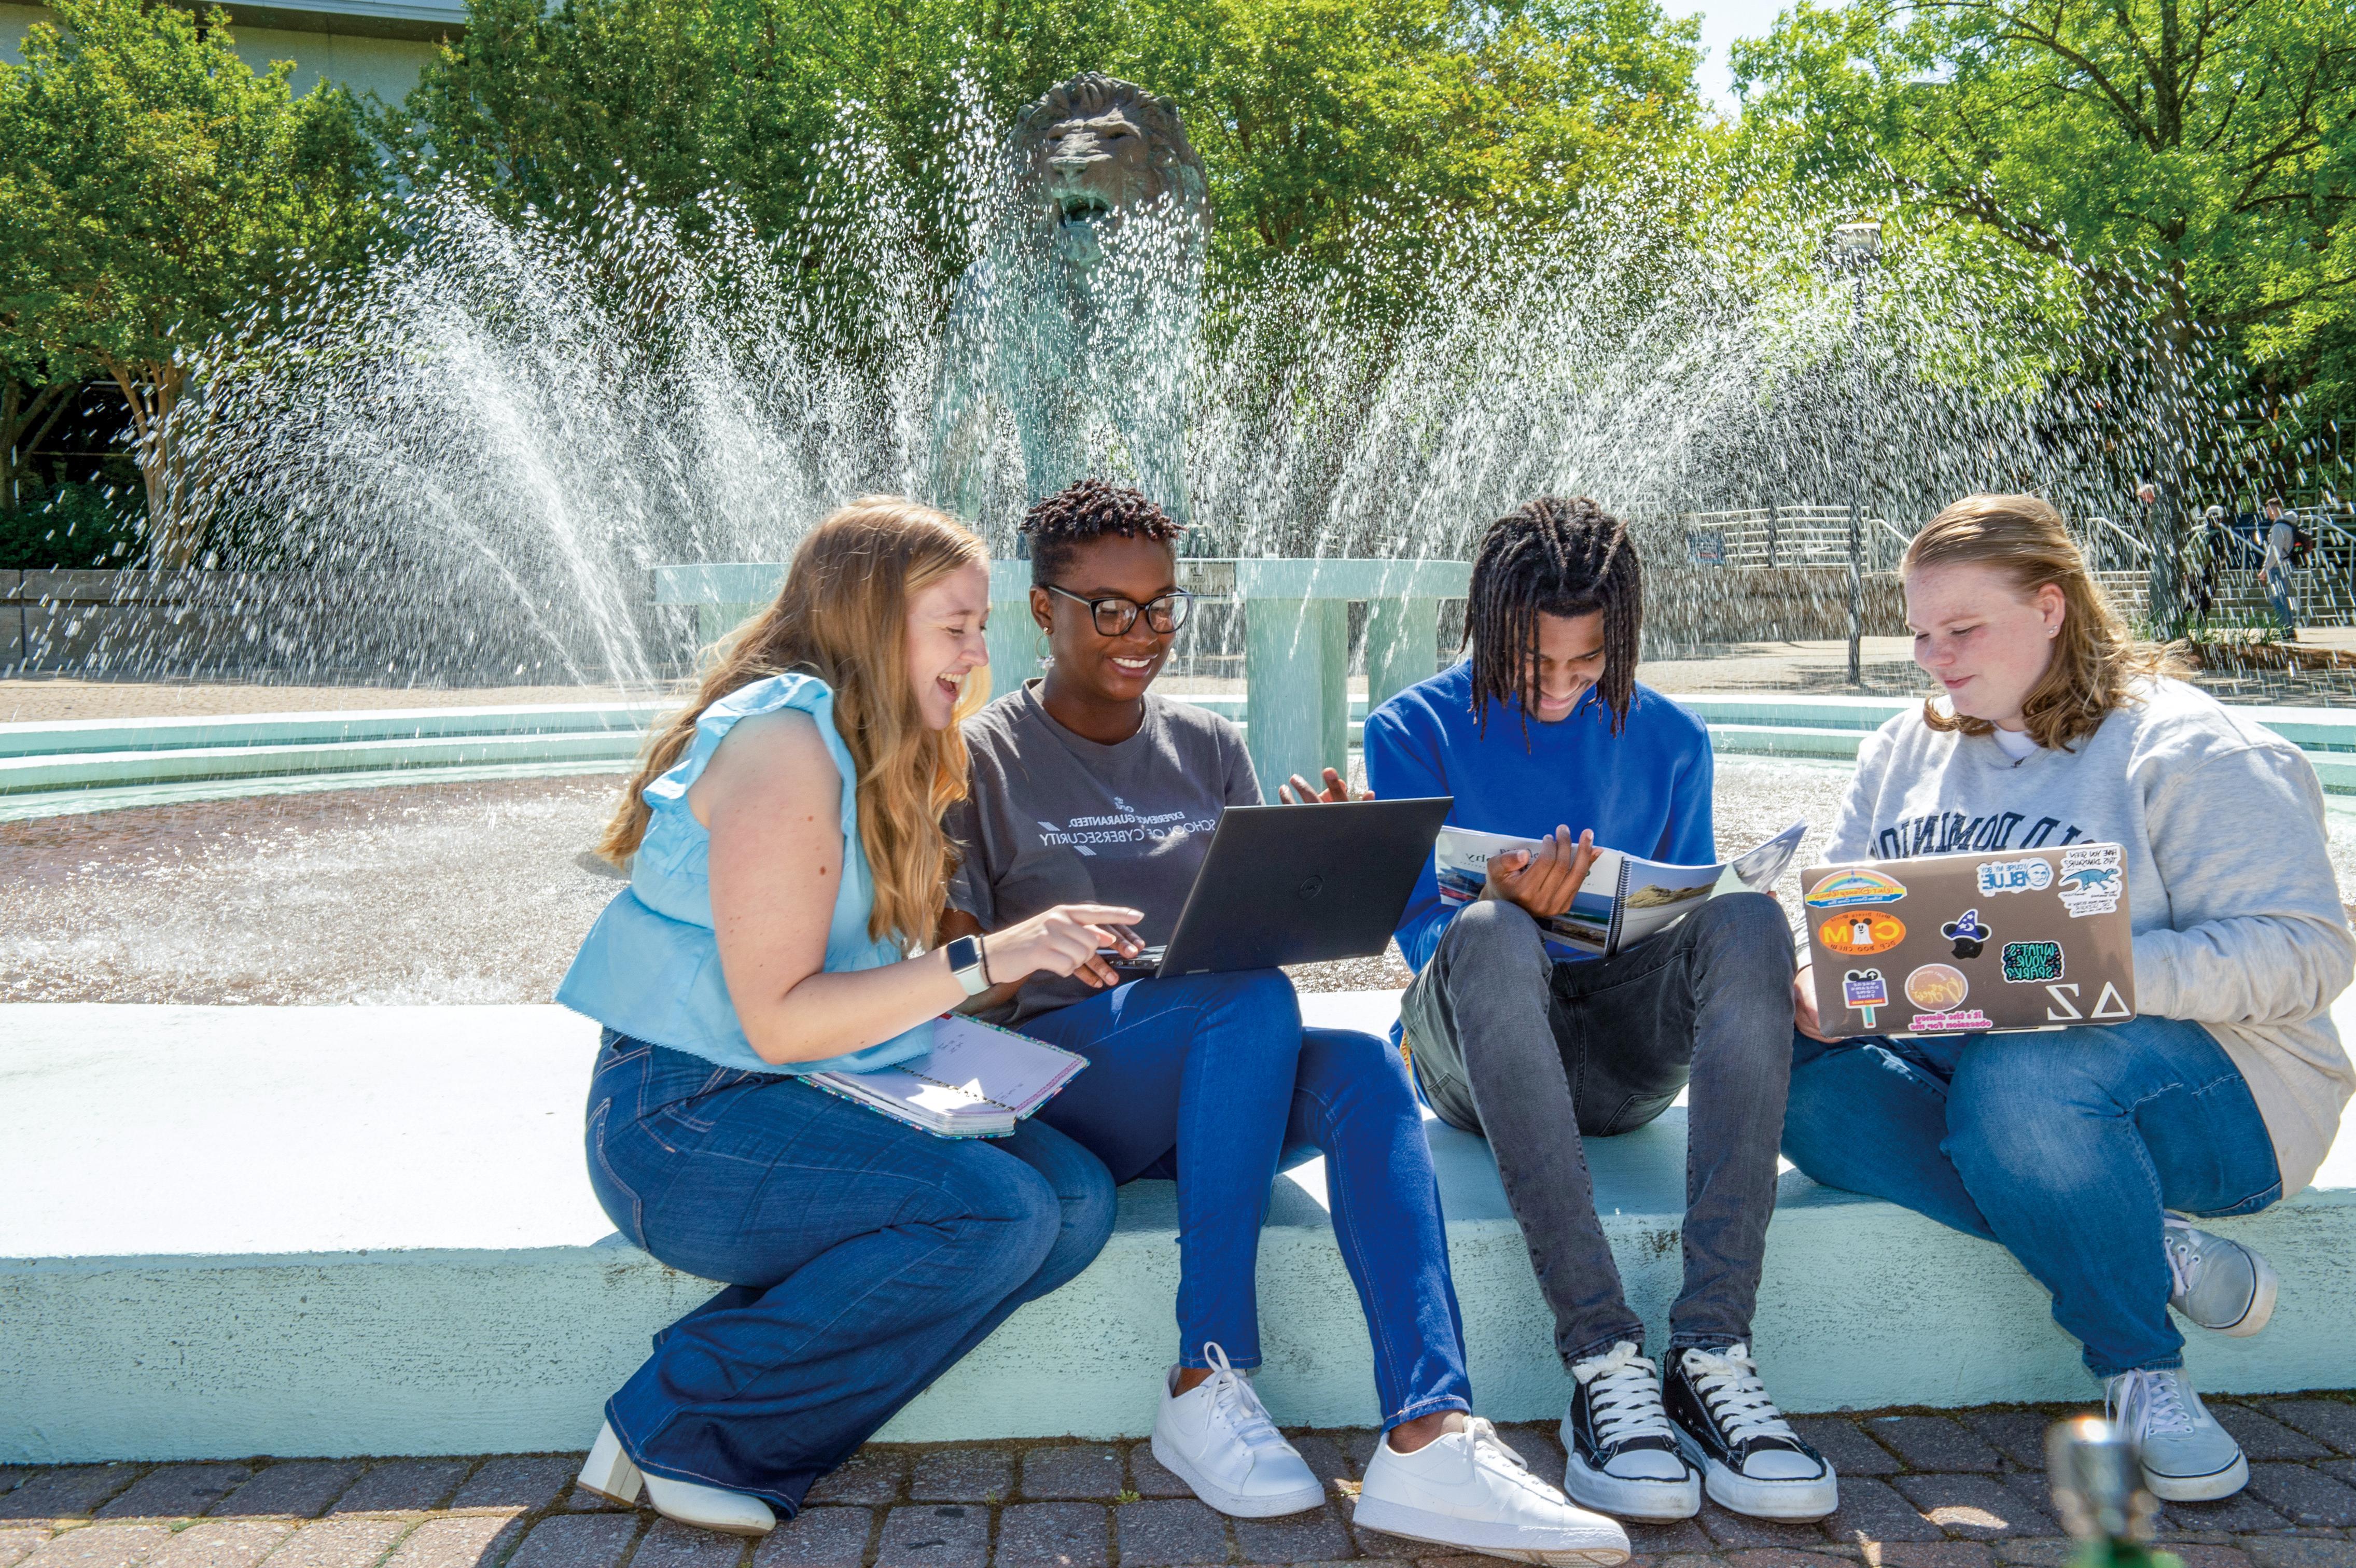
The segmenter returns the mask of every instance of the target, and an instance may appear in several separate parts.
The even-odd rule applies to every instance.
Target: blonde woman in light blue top
[[[942,1140],[812,1087],[808,1072],[874,1070],[926,1051],[931,1020],[995,980],[1102,970],[1099,948],[1126,945],[1136,910],[1067,904],[991,937],[920,949],[942,914],[948,856],[940,814],[965,792],[968,763],[958,722],[986,699],[987,564],[978,539],[941,514],[894,497],[865,497],[829,517],[801,546],[777,601],[724,643],[694,702],[659,733],[599,849],[632,879],[598,919],[558,991],[559,1001],[606,1025],[590,1093],[586,1135],[590,1183],[624,1237],[670,1266],[728,1286],[657,1337],[655,1353],[608,1403],[581,1486],[701,1527],[756,1536],[1017,1307],[1076,1275],[1110,1232],[1112,1182],[1095,1157],[1036,1121],[999,1140]]]

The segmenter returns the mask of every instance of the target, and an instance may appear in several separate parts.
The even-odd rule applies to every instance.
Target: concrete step
[[[711,1288],[659,1264],[616,1237],[584,1179],[580,1125],[595,1027],[554,1007],[276,1008],[23,1004],[0,1009],[0,1093],[10,1111],[0,1171],[0,1462],[579,1450],[594,1432],[602,1401],[646,1353],[648,1336]],[[1756,1320],[1762,1360],[1775,1392],[1794,1411],[2089,1398],[2074,1344],[2050,1323],[2045,1296],[2005,1253],[1885,1204],[1818,1188],[1794,1171],[1783,1177]],[[1173,1335],[1175,1195],[1166,1182],[1124,1189],[1119,1231],[1098,1262],[1066,1290],[1023,1311],[885,1429],[897,1441],[1146,1433]],[[2283,1275],[2282,1306],[2266,1333],[2244,1341],[2197,1335],[2190,1360],[2204,1389],[2247,1392],[2356,1386],[2356,1137],[2345,1134],[2316,1189],[2225,1230],[2266,1251]],[[1279,1179],[1260,1253],[1265,1399],[1284,1424],[1365,1425],[1377,1419],[1365,1332],[1325,1214],[1322,1161]],[[1484,1143],[1430,1123],[1479,1407],[1499,1420],[1554,1420],[1567,1394],[1542,1303]],[[1675,1109],[1647,1128],[1590,1147],[1599,1202],[1631,1300],[1659,1337],[1678,1283],[1685,1114]],[[1304,997],[1312,1021],[1374,1029],[1396,1015],[1393,992]]]

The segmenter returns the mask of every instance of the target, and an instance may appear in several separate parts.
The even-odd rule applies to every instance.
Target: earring
[[[1044,669],[1054,663],[1047,633],[1043,630],[1036,635],[1034,651],[1040,668]]]

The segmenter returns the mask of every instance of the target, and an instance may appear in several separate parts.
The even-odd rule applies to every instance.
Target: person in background
[[[1326,1488],[1277,1429],[1244,1372],[1261,1361],[1254,1267],[1258,1235],[1280,1161],[1323,1151],[1333,1229],[1370,1329],[1383,1437],[1367,1462],[1354,1517],[1360,1526],[1444,1546],[1540,1561],[1617,1562],[1629,1551],[1620,1525],[1570,1506],[1473,1415],[1439,1193],[1419,1107],[1399,1056],[1378,1035],[1303,1027],[1291,982],[1279,969],[1134,979],[1098,961],[1071,975],[997,987],[977,1001],[983,1018],[1084,1054],[1092,1064],[1039,1115],[1105,1160],[1116,1180],[1175,1178],[1179,1216],[1178,1359],[1163,1378],[1151,1445],[1155,1457],[1220,1512],[1257,1519],[1318,1507]],[[944,935],[995,931],[1065,901],[1106,900],[1143,910],[1142,935],[1162,942],[1174,926],[1222,811],[1262,798],[1240,732],[1224,718],[1151,690],[1192,602],[1176,582],[1178,526],[1136,490],[1091,478],[1033,506],[1023,525],[1033,563],[1032,611],[1050,654],[1044,676],[1010,691],[967,723],[973,787],[949,820],[961,852]]]
[[[1416,977],[1402,1000],[1405,1040],[1423,1096],[1443,1121],[1487,1137],[1555,1324],[1555,1344],[1575,1382],[1563,1424],[1567,1492],[1585,1506],[1646,1520],[1693,1516],[1705,1492],[1726,1509],[1766,1518],[1815,1519],[1838,1506],[1834,1468],[1785,1423],[1766,1392],[1751,1352],[1751,1323],[1778,1172],[1776,1151],[1789,1068],[1787,994],[1794,963],[1790,928],[1772,899],[1751,891],[1708,900],[1669,929],[1606,959],[1557,943],[1539,923],[1568,912],[1600,844],[1674,863],[1714,862],[1710,741],[1699,719],[1634,680],[1643,610],[1640,560],[1627,527],[1590,500],[1539,497],[1491,525],[1478,547],[1468,595],[1469,659],[1392,698],[1369,716],[1364,730],[1367,782],[1380,797],[1453,795],[1451,823],[1538,842],[1537,852],[1494,858],[1479,901],[1451,906],[1428,866],[1403,914],[1396,939]],[[1690,1084],[1683,1288],[1671,1311],[1665,1370],[1644,1355],[1644,1324],[1628,1304],[1597,1210],[1582,1140],[1624,1133],[1656,1118]]]
[[[2297,537],[2297,515],[2287,510],[2280,496],[2268,496],[2265,502],[2265,530],[2261,573],[2265,591],[2286,641],[2297,641],[2297,626],[2290,576]]]
[[[556,999],[605,1025],[590,1086],[585,1141],[590,1187],[622,1236],[670,1267],[727,1286],[656,1337],[654,1353],[612,1398],[578,1485],[625,1505],[642,1492],[670,1520],[753,1536],[798,1510],[808,1489],[1020,1306],[1069,1281],[1104,1245],[1115,1216],[1111,1179],[1095,1156],[1034,1119],[1005,1139],[942,1139],[811,1085],[807,1073],[875,1071],[928,1051],[933,1019],[982,987],[981,976],[1070,975],[1138,914],[1082,902],[1043,909],[980,944],[920,944],[937,923],[949,858],[939,813],[965,790],[966,753],[957,721],[986,695],[988,573],[980,541],[941,514],[894,496],[866,496],[834,513],[801,543],[777,599],[721,645],[692,703],[659,728],[598,851],[631,876],[589,932]]]
[[[2329,1012],[2356,971],[2356,954],[2325,838],[2323,796],[2313,769],[2295,746],[2170,676],[2159,650],[2133,644],[2052,507],[2032,496],[1973,496],[1950,506],[1916,535],[1901,567],[1916,659],[1943,691],[1869,739],[1825,856],[1832,863],[1965,848],[1993,853],[2090,840],[2122,845],[2133,928],[2136,1018],[2123,1024],[1983,1036],[1844,1039],[1817,1011],[1813,976],[1804,968],[1794,986],[1794,1063],[1783,1149],[1800,1169],[1826,1185],[1875,1195],[2005,1247],[2051,1293],[2053,1318],[2073,1337],[2137,1448],[2153,1494],[2172,1502],[2224,1498],[2245,1484],[2249,1468],[2233,1436],[2210,1417],[2186,1375],[2170,1307],[2201,1328],[2244,1337],[2265,1328],[2277,1295],[2275,1271],[2254,1250],[2177,1217],[2252,1214],[2307,1185],[2331,1143],[2356,1079]]]

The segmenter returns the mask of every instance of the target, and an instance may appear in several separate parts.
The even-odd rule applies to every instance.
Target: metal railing
[[[1688,564],[1740,568],[1847,568],[1849,562],[1849,508],[1847,505],[1777,504],[1730,511],[1686,513],[1678,517]],[[1868,572],[1893,571],[1912,535],[1885,518],[1869,516],[1861,519],[1863,566]]]

